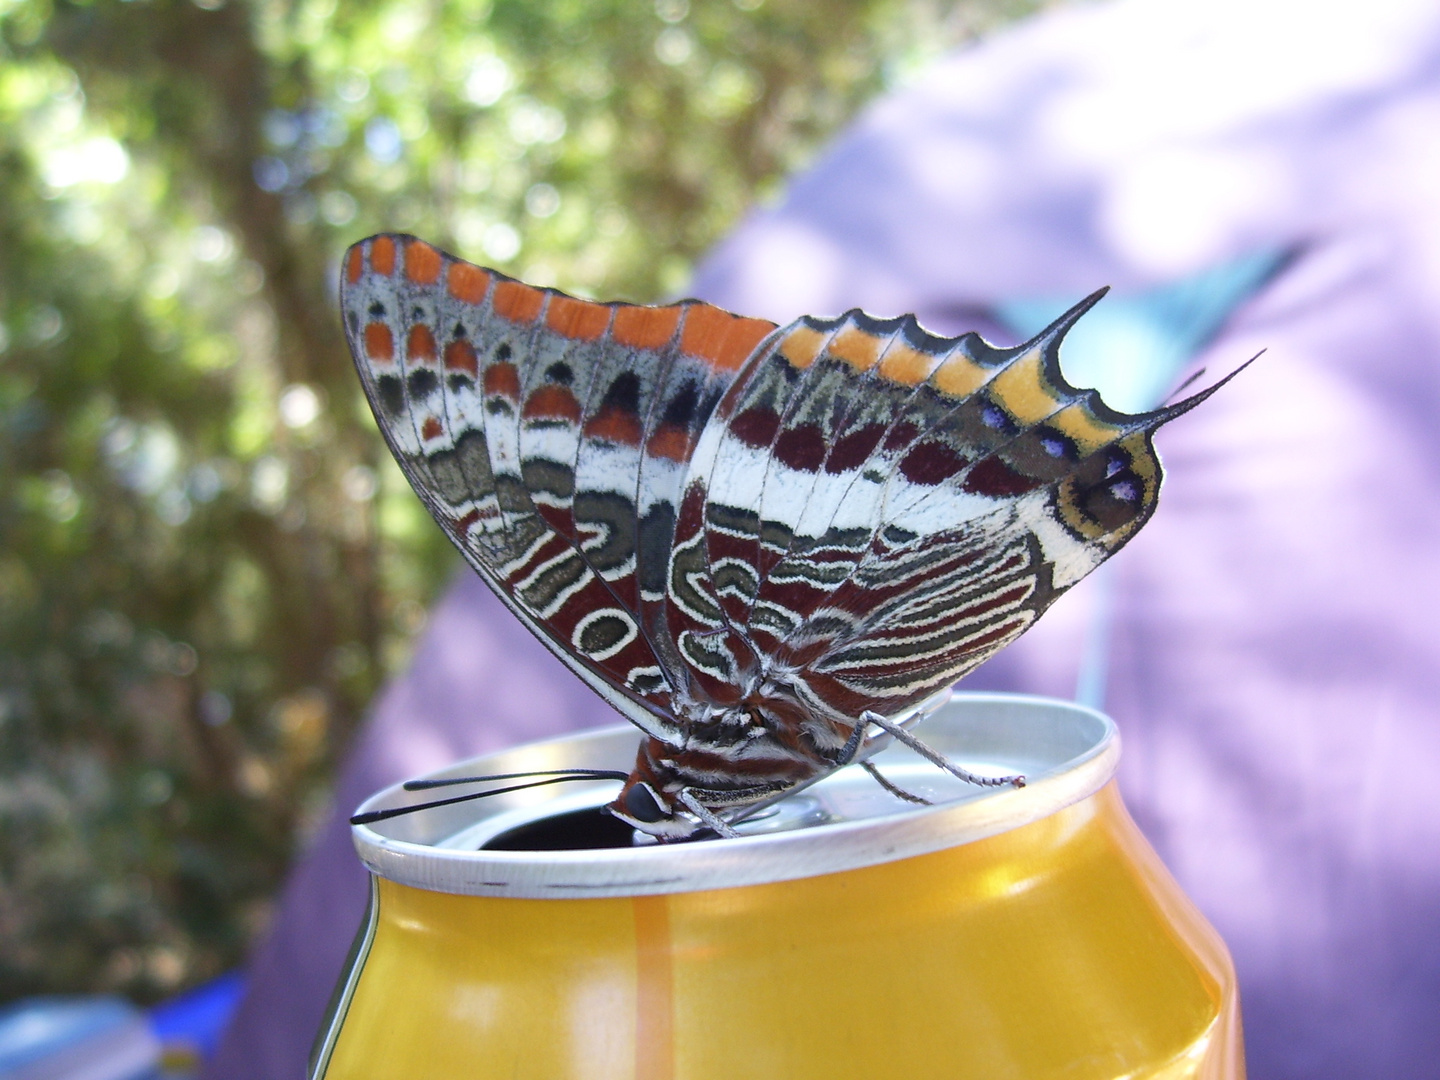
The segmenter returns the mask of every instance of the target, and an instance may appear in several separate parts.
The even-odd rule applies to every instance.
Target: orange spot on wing
[[[624,305],[616,308],[611,334],[612,339],[621,345],[645,349],[657,348],[673,340],[682,312],[681,306],[651,307]]]
[[[1054,412],[1062,403],[1045,381],[1041,355],[1038,349],[1029,352],[1014,361],[994,377],[988,391],[1007,411],[1024,425],[1031,425]]]
[[[488,290],[491,276],[480,268],[467,263],[457,261],[450,264],[447,274],[447,284],[450,294],[461,301],[473,304],[480,304]]]
[[[439,420],[435,416],[430,416],[423,422],[421,434],[423,439],[427,441],[440,437],[443,433],[443,428]]]
[[[930,378],[935,387],[945,393],[955,397],[965,397],[971,394],[989,379],[991,371],[982,367],[961,352],[956,352],[938,366]]]
[[[444,365],[447,370],[467,372],[473,379],[478,373],[478,363],[476,353],[468,341],[460,340],[454,340],[447,345],[444,352]]]
[[[395,266],[395,246],[393,240],[387,236],[379,236],[372,241],[370,255],[371,268],[373,272],[387,276],[393,273]]]
[[[604,409],[586,424],[584,431],[586,436],[629,446],[636,446],[640,443],[643,432],[641,424],[635,415],[620,409],[611,407]]]
[[[885,353],[880,360],[878,372],[882,377],[902,385],[912,386],[917,385],[925,380],[938,363],[937,357],[918,351],[900,343],[894,343]]]
[[[412,360],[433,361],[437,354],[437,347],[435,339],[429,327],[423,324],[415,324],[409,332],[407,343],[407,357]]]
[[[387,362],[393,361],[394,355],[394,344],[392,332],[386,324],[377,322],[371,322],[366,325],[364,332],[364,344],[367,355],[374,361]]]
[[[544,300],[543,291],[519,282],[506,281],[498,284],[494,290],[493,307],[496,313],[512,322],[525,323],[533,322],[541,310]]]
[[[439,252],[432,246],[422,241],[413,240],[407,243],[405,251],[405,275],[411,281],[418,284],[432,284],[439,279],[442,262]]]
[[[1081,454],[1087,455],[1096,451],[1123,434],[1123,429],[1094,417],[1084,402],[1080,401],[1063,408],[1047,421],[1075,441]]]
[[[808,368],[814,361],[825,344],[828,335],[807,326],[801,325],[787,334],[780,345],[780,351],[793,367],[800,369]]]
[[[571,339],[593,341],[602,336],[610,324],[611,310],[608,306],[584,301],[561,295],[554,295],[547,310],[546,324],[548,328]]]
[[[857,371],[865,371],[874,366],[879,357],[883,339],[855,328],[849,327],[840,332],[830,343],[828,351],[831,355],[847,363]]]
[[[346,257],[346,279],[351,284],[355,284],[359,279],[363,271],[363,253],[361,245],[355,244],[349,250]]]
[[[563,419],[577,424],[582,413],[579,404],[572,392],[564,387],[551,384],[542,386],[535,390],[526,401],[522,415],[526,419]]]
[[[678,424],[662,424],[651,437],[646,448],[649,455],[677,462],[684,462],[689,459],[692,447],[688,432]]]
[[[718,369],[730,371],[738,369],[751,354],[758,343],[776,328],[776,324],[763,320],[737,316],[710,305],[697,303],[688,308],[680,346],[684,352],[708,361]]]
[[[520,394],[520,385],[517,368],[513,364],[503,362],[492,364],[486,369],[483,380],[484,394],[503,396],[518,402]]]

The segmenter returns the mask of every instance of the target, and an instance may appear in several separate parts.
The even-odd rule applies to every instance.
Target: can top
[[[593,847],[576,850],[515,850],[541,823],[571,814],[578,821],[620,823],[597,814],[620,790],[615,780],[547,786],[441,807],[352,828],[356,850],[373,873],[402,884],[446,893],[523,898],[571,898],[660,894],[761,884],[861,868],[974,842],[1041,819],[1094,793],[1112,777],[1119,762],[1119,736],[1110,718],[1068,701],[1010,694],[957,693],[919,726],[916,734],[928,745],[967,770],[986,775],[1025,774],[1024,788],[977,788],[948,775],[904,747],[892,745],[871,758],[888,782],[931,803],[917,806],[892,794],[858,766],[846,767],[736,826],[741,838],[658,845]],[[630,769],[639,736],[634,726],[621,725],[473,758],[427,775],[427,779],[565,768]],[[427,801],[447,792],[408,792],[396,784],[363,802],[360,812]]]

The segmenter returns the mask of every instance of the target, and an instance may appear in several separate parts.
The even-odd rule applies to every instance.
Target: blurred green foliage
[[[397,667],[455,559],[382,451],[351,369],[332,302],[339,256],[348,243],[379,229],[407,230],[532,282],[605,298],[660,300],[681,290],[693,260],[755,200],[763,199],[871,94],[987,25],[1035,7],[1037,0],[358,0],[0,0],[0,999],[31,992],[120,989],[146,999],[214,974],[239,961],[294,848],[323,812],[330,770],[382,678]]]

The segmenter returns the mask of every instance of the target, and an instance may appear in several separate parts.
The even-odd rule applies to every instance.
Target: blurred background
[[[333,768],[381,681],[405,664],[411,641],[458,560],[383,451],[342,341],[334,300],[339,255],[353,241],[380,229],[412,231],[473,260],[584,296],[652,302],[683,293],[693,262],[756,202],[764,203],[862,103],[968,38],[1043,6],[1036,0],[544,0],[350,0],[0,0],[0,1003],[39,993],[115,992],[148,1005],[234,969],[265,924],[274,889],[326,809]]]

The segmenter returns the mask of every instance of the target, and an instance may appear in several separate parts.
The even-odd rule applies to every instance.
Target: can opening
[[[533,820],[498,834],[482,845],[480,850],[531,851],[558,851],[632,847],[634,831],[632,826],[607,813],[600,807],[592,807]]]

